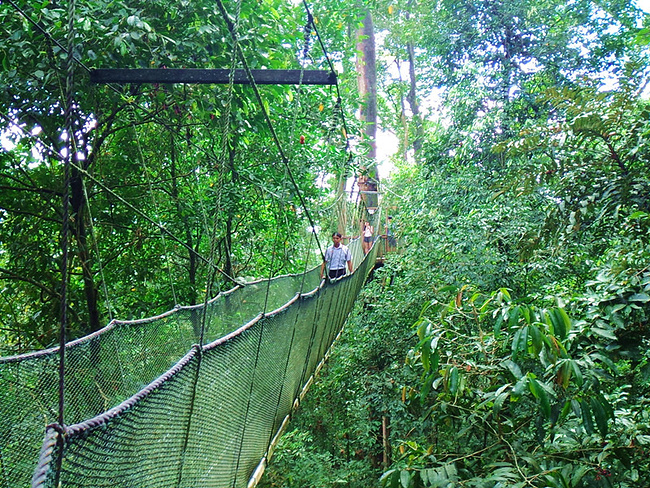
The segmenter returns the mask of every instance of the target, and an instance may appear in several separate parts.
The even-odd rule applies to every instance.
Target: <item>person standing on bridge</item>
[[[332,235],[333,244],[325,250],[324,260],[321,266],[321,270],[320,275],[322,280],[326,266],[327,267],[328,273],[330,279],[335,279],[345,275],[346,273],[346,264],[350,273],[352,273],[352,257],[349,248],[341,243],[342,235],[338,232],[334,232]]]
[[[372,246],[373,240],[373,235],[374,229],[368,221],[364,222],[362,233],[363,238],[362,245],[365,255],[369,252]]]

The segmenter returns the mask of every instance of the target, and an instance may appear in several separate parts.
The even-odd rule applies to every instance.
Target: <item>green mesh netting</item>
[[[48,429],[45,442],[42,434],[57,418],[58,356],[57,348],[33,354],[0,359],[0,487],[28,487],[42,446],[41,458],[32,486],[55,486],[57,457],[61,460],[60,486],[162,487],[181,486],[245,486],[307,380],[311,377],[343,324],[362,285],[375,260],[378,245],[365,260],[357,240],[351,244],[354,263],[361,263],[353,275],[319,288],[319,269],[247,284],[220,295],[207,304],[204,347],[191,349],[199,339],[204,306],[180,307],[158,317],[136,321],[114,321],[96,334],[71,343],[66,348],[66,422],[71,425],[63,439],[63,450],[54,448],[60,433],[53,426]]]

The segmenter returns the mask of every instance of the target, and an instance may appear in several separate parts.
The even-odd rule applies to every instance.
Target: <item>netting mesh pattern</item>
[[[201,326],[205,320],[204,343],[210,342],[240,327],[265,310],[272,310],[282,306],[298,293],[314,290],[320,285],[319,268],[315,268],[303,274],[280,276],[273,279],[249,283],[220,294],[209,302],[208,306],[179,307],[157,317],[134,321],[114,321],[97,333],[66,345],[66,381],[65,416],[67,423],[72,424],[97,416],[131,397],[169,369],[199,341]],[[37,353],[0,359],[0,488],[28,487],[42,441],[45,427],[57,419],[58,405],[58,347]]]
[[[317,367],[341,327],[375,259],[375,250],[362,261],[362,251],[354,250],[354,263],[361,263],[353,275],[319,288],[318,268],[305,273],[252,283],[216,297],[206,307],[178,308],[158,317],[134,322],[114,322],[100,332],[66,347],[66,421],[70,425],[63,436],[61,427],[49,426],[43,442],[43,431],[56,419],[58,354],[56,350],[0,360],[0,487],[38,486],[97,487],[202,487],[245,486],[302,388]],[[204,347],[192,346],[198,339],[205,316]],[[34,473],[41,445],[41,458]]]

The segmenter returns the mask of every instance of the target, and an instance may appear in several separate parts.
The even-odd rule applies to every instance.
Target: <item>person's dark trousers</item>
[[[341,269],[329,270],[329,275],[330,279],[335,279],[345,275],[346,273],[345,267]]]

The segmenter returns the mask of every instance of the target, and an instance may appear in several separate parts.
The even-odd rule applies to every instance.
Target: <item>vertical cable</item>
[[[264,317],[261,317],[257,325],[259,325],[259,337],[257,345],[253,369],[249,391],[247,397],[247,402],[238,451],[237,460],[235,467],[232,488],[236,487],[237,478],[240,465],[242,452],[246,430],[253,394],[257,372],[257,367],[259,362],[262,339],[264,335],[265,323],[268,319]]]
[[[59,379],[58,392],[59,396],[58,413],[58,424],[65,429],[64,415],[65,411],[65,353],[67,318],[67,292],[68,270],[68,243],[70,227],[69,217],[70,207],[70,173],[71,159],[76,152],[75,138],[72,118],[73,104],[74,70],[74,26],[75,0],[69,0],[68,11],[68,26],[67,39],[68,51],[66,61],[66,95],[64,115],[65,120],[66,144],[67,149],[64,161],[64,183],[63,198],[61,248],[62,252],[61,275],[61,288],[59,348]],[[56,464],[55,486],[58,486],[63,455],[62,450],[64,438],[58,436],[59,451]]]

